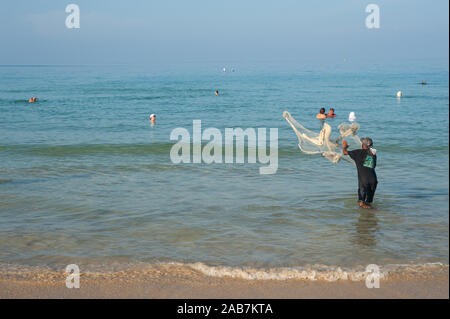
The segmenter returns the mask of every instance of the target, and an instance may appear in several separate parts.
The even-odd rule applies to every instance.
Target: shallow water
[[[201,263],[214,266],[295,267],[318,264],[351,267],[373,263],[381,265],[394,264],[448,263],[448,213],[449,121],[448,71],[436,69],[394,71],[382,68],[369,72],[340,69],[270,70],[240,67],[233,73],[223,73],[217,68],[163,72],[137,67],[18,67],[0,67],[0,263],[44,266],[78,264],[100,264],[146,262],[164,262]],[[320,157],[302,154],[297,147],[297,138],[281,115],[285,109],[309,129],[319,130],[319,123],[313,118],[321,106],[336,108],[337,117],[329,122],[334,129],[347,118],[349,111],[355,111],[361,128],[359,135],[373,137],[378,156],[377,171],[379,183],[375,199],[376,210],[358,210],[356,200],[357,179],[355,167],[345,162],[334,164]],[[174,142],[169,140],[170,132],[177,127],[185,127],[191,132],[193,119],[202,119],[202,128],[217,127],[223,132],[225,127],[278,127],[279,161],[277,174],[260,176],[259,169],[264,164],[173,164],[168,154]],[[147,120],[150,113],[157,113],[157,124],[152,127]],[[32,104],[25,102],[31,96],[39,96],[39,102]],[[395,98],[398,90],[405,92],[401,99]],[[213,96],[216,89],[222,93],[219,97]],[[418,85],[424,79],[428,85]]]

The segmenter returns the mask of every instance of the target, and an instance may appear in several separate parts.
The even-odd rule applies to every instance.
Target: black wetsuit
[[[375,170],[376,164],[376,155],[372,155],[369,150],[361,149],[357,149],[359,150],[348,151],[349,156],[355,161],[357,167],[358,175],[358,199],[366,204],[370,204],[373,200],[378,181]]]

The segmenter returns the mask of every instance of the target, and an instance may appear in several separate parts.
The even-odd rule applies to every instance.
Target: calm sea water
[[[348,71],[343,68],[310,68],[290,70],[236,67],[235,72],[221,72],[221,67],[157,72],[144,68],[119,66],[111,67],[18,67],[0,67],[0,263],[45,266],[74,263],[93,264],[148,262],[200,262],[210,265],[266,267],[291,267],[316,264],[347,266],[378,264],[448,262],[449,169],[449,91],[447,70],[407,68],[395,71],[381,67],[370,72]],[[226,127],[279,128],[279,168],[275,175],[259,175],[260,164],[173,164],[170,160],[170,131],[179,126],[192,131],[193,119],[201,119],[203,128],[216,127],[223,132]],[[335,132],[339,123],[346,121],[349,111],[355,111],[361,128],[359,135],[373,137],[378,157],[377,171],[379,182],[374,204],[377,210],[357,209],[357,177],[355,167],[345,162],[334,164],[321,157],[302,154],[297,148],[297,137],[281,115],[286,109],[301,123],[314,131],[320,129],[315,116],[320,107],[335,107],[337,118],[329,121]],[[152,127],[147,119],[150,113],[157,114],[157,124]],[[32,104],[25,102],[30,96],[38,96],[40,102]],[[395,98],[398,90],[405,92],[401,99]],[[222,94],[216,98],[214,90],[219,90]],[[419,85],[425,79],[428,85]]]

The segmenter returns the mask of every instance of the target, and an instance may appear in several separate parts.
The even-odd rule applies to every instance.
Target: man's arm
[[[348,150],[347,150],[349,146],[348,145],[346,140],[343,140],[342,144],[343,150],[343,154],[345,155],[349,155]]]

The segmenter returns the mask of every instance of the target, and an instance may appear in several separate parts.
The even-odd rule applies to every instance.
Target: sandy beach
[[[300,299],[305,298],[365,298],[369,299],[390,298],[449,298],[449,281],[448,270],[438,273],[416,276],[396,275],[380,281],[380,288],[367,289],[364,281],[341,280],[334,282],[302,280],[251,280],[232,278],[223,278],[207,276],[195,270],[188,270],[184,267],[166,265],[145,270],[130,270],[106,273],[81,273],[80,288],[65,288],[65,274],[52,271],[39,272],[35,271],[5,272],[0,273],[0,298],[112,298],[144,298],[165,299],[178,298],[182,299],[205,298],[209,299],[224,298],[253,298],[257,299],[276,298]]]

